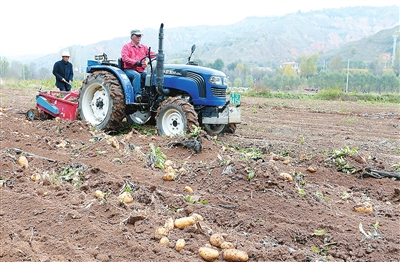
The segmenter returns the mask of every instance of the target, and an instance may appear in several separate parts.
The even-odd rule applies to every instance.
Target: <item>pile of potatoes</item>
[[[243,262],[248,261],[248,256],[247,252],[241,250],[235,249],[233,243],[225,241],[224,237],[220,234],[216,233],[211,235],[209,242],[202,247],[200,247],[198,251],[200,256],[207,261],[212,261],[219,258],[220,253],[217,248],[222,249],[222,255],[224,260],[229,261],[236,261]],[[167,236],[168,232],[175,228],[183,229],[188,226],[192,226],[196,224],[196,222],[203,221],[203,217],[200,215],[195,213],[191,215],[192,216],[179,218],[174,221],[172,218],[168,218],[165,223],[163,227],[158,228],[155,233],[156,236],[161,236],[160,243],[163,244],[168,244],[169,242]],[[178,239],[176,242],[175,248],[178,252],[184,248],[186,243],[184,239]]]
[[[181,169],[177,170],[174,168],[175,164],[170,160],[166,160],[164,164],[164,171],[163,180],[168,181],[172,181],[176,179],[177,173],[181,173],[186,171],[185,170],[184,168],[179,168]]]
[[[235,249],[233,243],[225,241],[224,237],[220,234],[217,233],[210,236],[210,243],[213,247],[210,247],[207,243],[207,245],[199,249],[199,254],[204,260],[209,261],[213,261],[219,257],[219,252],[215,247],[222,249],[223,259],[227,261],[234,261],[243,262],[248,261],[248,256],[247,252],[241,250]]]

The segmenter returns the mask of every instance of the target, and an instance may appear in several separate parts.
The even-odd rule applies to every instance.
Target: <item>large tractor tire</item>
[[[180,135],[184,135],[190,132],[195,127],[199,126],[197,113],[195,111],[193,106],[189,103],[186,100],[174,97],[172,97],[162,102],[157,111],[156,120],[156,126],[158,130],[159,135],[174,136]]]
[[[81,119],[86,121],[100,130],[107,131],[114,131],[122,127],[122,121],[125,116],[125,100],[122,87],[118,79],[111,73],[107,71],[96,71],[87,76],[88,77],[84,80],[80,91],[78,111]]]

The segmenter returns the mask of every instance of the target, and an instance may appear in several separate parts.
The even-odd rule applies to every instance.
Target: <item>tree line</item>
[[[343,91],[368,92],[389,92],[400,93],[400,82],[399,78],[400,66],[400,50],[397,50],[393,64],[382,56],[371,62],[357,61],[343,61],[340,56],[336,56],[331,62],[320,61],[318,53],[309,56],[305,55],[300,56],[294,61],[296,66],[290,65],[283,66],[275,62],[263,62],[268,66],[261,66],[254,63],[245,63],[239,60],[225,65],[224,61],[219,58],[210,64],[203,61],[198,61],[198,65],[208,67],[225,72],[230,80],[230,86],[235,87],[239,87],[252,88],[257,91],[269,90],[274,91],[279,91],[302,90],[307,89],[318,90],[332,88],[343,89]],[[33,62],[26,64],[16,61],[8,62],[6,57],[0,57],[0,78],[11,78],[25,80],[31,79],[42,80],[48,80],[53,78],[52,72],[52,68],[39,67]],[[77,74],[74,79],[83,79],[84,75]]]
[[[302,55],[296,59],[294,65],[281,65],[271,62],[268,67],[261,67],[255,64],[244,63],[239,60],[224,67],[224,63],[221,59],[217,59],[214,63],[209,63],[205,65],[218,70],[225,70],[233,87],[239,87],[252,88],[258,91],[263,91],[267,89],[274,91],[305,90],[317,90],[333,88],[351,92],[377,92],[375,93],[387,92],[400,93],[400,49],[396,54],[393,64],[382,56],[370,62],[360,61],[343,61],[340,56],[336,56],[333,60],[328,63],[320,60],[317,53],[310,56]]]

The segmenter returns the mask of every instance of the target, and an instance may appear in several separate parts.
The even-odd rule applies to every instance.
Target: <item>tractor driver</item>
[[[70,56],[69,52],[66,51],[62,52],[62,59],[56,62],[53,67],[53,73],[56,79],[56,84],[55,84],[60,90],[61,91],[70,91],[73,78],[73,65],[69,61]]]
[[[145,70],[147,66],[145,57],[148,55],[148,47],[140,43],[143,35],[139,29],[135,29],[131,31],[131,42],[127,43],[122,47],[121,56],[122,58],[124,71],[132,83],[135,98],[135,102],[140,102],[142,97],[141,92],[141,81],[144,81],[146,77],[146,73]],[[156,53],[151,50],[151,58],[156,57]]]

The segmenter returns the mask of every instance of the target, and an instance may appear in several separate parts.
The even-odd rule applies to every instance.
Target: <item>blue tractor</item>
[[[149,56],[142,59],[149,63],[147,76],[141,87],[142,91],[142,98],[141,102],[135,102],[132,84],[123,70],[121,58],[109,61],[106,54],[96,56],[94,60],[89,60],[87,70],[88,74],[82,85],[79,94],[78,114],[81,119],[87,121],[100,130],[112,132],[122,128],[125,119],[130,123],[142,124],[151,123],[155,124],[159,135],[175,136],[184,134],[199,126],[204,127],[207,133],[215,135],[224,132],[235,132],[237,124],[241,122],[240,109],[240,95],[236,94],[227,99],[228,80],[225,74],[221,71],[199,66],[194,62],[190,60],[195,48],[193,44],[187,64],[164,64],[163,40],[164,36],[163,25],[162,23],[159,30],[159,48],[156,58],[151,59],[149,49]]]

